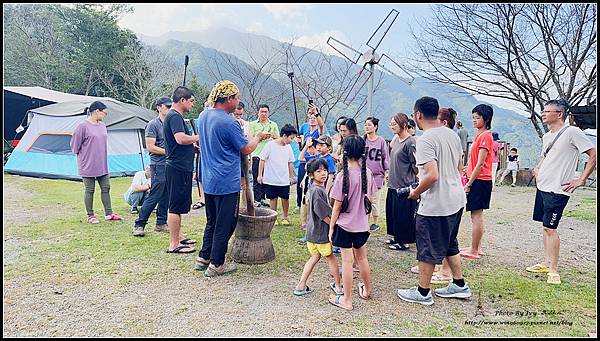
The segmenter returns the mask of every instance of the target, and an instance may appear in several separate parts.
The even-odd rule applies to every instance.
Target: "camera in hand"
[[[396,192],[398,196],[400,199],[404,199],[407,198],[410,193],[412,187],[412,189],[413,189],[417,187],[419,183],[417,182],[409,186],[401,188],[396,189]]]

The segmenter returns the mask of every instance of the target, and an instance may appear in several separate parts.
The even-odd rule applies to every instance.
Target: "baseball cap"
[[[172,104],[172,102],[171,98],[164,96],[163,97],[159,97],[156,101],[156,106],[162,105],[169,106],[169,108]]]
[[[315,141],[319,144],[325,144],[329,146],[332,146],[332,140],[329,136],[325,135],[324,135],[320,137]]]

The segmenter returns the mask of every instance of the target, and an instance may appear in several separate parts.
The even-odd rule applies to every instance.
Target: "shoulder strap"
[[[558,133],[554,139],[549,145],[545,151],[544,152],[543,156],[546,157],[548,153],[551,149],[555,143],[565,130],[569,127],[570,127],[569,125],[565,125]]]

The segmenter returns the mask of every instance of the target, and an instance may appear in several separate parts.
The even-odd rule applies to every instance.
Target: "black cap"
[[[172,104],[172,102],[171,98],[164,96],[163,97],[159,97],[156,101],[156,106],[162,105],[169,106],[169,108]]]

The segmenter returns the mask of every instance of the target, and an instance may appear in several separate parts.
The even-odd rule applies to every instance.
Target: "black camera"
[[[419,184],[420,183],[416,182],[411,185],[406,187],[396,189],[396,192],[398,196],[400,199],[404,199],[407,198],[410,193],[411,189],[412,187],[412,189],[416,188]]]

